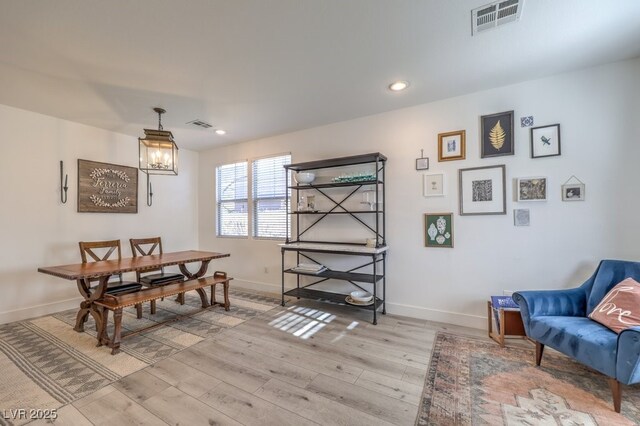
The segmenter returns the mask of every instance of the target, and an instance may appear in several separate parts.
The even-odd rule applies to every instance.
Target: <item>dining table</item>
[[[38,272],[76,282],[79,291],[84,300],[80,304],[80,308],[77,314],[74,330],[78,332],[84,332],[84,324],[90,314],[95,319],[97,328],[103,324],[103,311],[96,306],[95,302],[103,298],[108,287],[109,278],[113,275],[130,272],[140,272],[156,270],[163,267],[177,266],[188,281],[200,278],[206,274],[209,264],[212,260],[229,257],[230,253],[223,253],[194,250],[182,251],[110,260],[45,267],[39,267]],[[200,288],[195,290],[200,296],[203,309],[209,305],[204,289]],[[200,263],[196,272],[191,272],[186,266],[192,263]],[[98,280],[98,284],[92,287],[90,282]]]

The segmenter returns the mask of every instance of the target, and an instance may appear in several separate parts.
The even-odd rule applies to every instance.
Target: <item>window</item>
[[[247,161],[224,165],[216,167],[216,191],[217,223],[216,236],[237,236],[248,237],[248,198]]]
[[[279,156],[260,159],[253,161],[252,173],[253,229],[252,236],[259,238],[273,238],[282,239],[286,238],[287,232],[286,226],[288,209],[286,204],[287,184],[287,173],[283,166],[290,163],[291,159],[290,155]]]

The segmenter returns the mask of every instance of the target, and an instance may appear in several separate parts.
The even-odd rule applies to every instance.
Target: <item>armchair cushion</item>
[[[585,317],[549,316],[538,316],[531,320],[529,337],[540,342],[544,342],[559,351],[598,371],[611,377],[616,377],[617,334],[595,322]]]
[[[640,284],[631,278],[627,278],[612,288],[588,317],[596,321],[617,333],[629,328],[636,326],[640,326]]]

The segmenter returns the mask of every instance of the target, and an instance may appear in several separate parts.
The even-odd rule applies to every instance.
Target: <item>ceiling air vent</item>
[[[524,0],[507,0],[503,1],[497,1],[472,10],[472,36],[487,30],[492,29],[507,23],[519,20],[522,12]]]
[[[185,124],[190,124],[196,126],[207,129],[212,127],[212,125],[201,120],[197,119],[195,120],[193,120]]]

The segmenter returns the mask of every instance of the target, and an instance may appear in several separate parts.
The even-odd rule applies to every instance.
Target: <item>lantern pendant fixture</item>
[[[146,174],[167,175],[178,175],[178,148],[174,140],[171,132],[163,130],[161,122],[161,116],[167,111],[157,107],[152,109],[158,114],[158,130],[144,129],[145,137],[139,139],[139,169]]]

